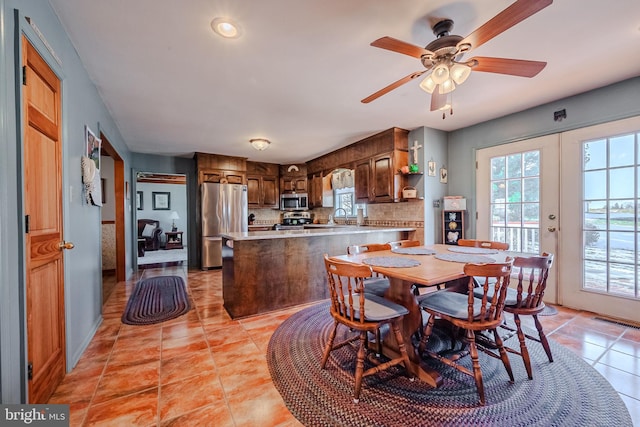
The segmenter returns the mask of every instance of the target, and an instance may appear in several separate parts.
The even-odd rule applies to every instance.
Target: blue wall
[[[101,213],[98,207],[88,205],[83,200],[80,161],[84,148],[84,126],[89,126],[95,133],[103,132],[125,162],[125,170],[130,170],[130,154],[114,122],[56,16],[46,0],[0,0],[0,73],[2,77],[0,92],[0,236],[0,399],[2,403],[26,402],[25,374],[24,279],[24,263],[22,257],[24,231],[22,217],[21,132],[22,126],[20,114],[21,86],[16,76],[21,64],[20,39],[24,33],[62,81],[63,189],[64,239],[75,243],[75,249],[65,252],[65,290],[67,363],[69,369],[75,365],[101,321]],[[62,62],[58,64],[43,42],[25,20],[25,16],[30,17]],[[126,235],[131,235],[131,220],[126,218]],[[131,253],[131,242],[127,241],[127,254]],[[131,270],[131,259],[127,259],[127,271]],[[132,201],[127,199],[127,210]]]

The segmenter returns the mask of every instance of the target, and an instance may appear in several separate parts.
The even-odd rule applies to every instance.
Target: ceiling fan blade
[[[475,57],[468,61],[469,62],[477,61],[477,65],[471,67],[473,71],[496,73],[512,75],[524,77],[534,77],[546,66],[546,62],[526,60],[511,59],[490,57]]]
[[[473,49],[477,48],[498,35],[553,3],[553,0],[518,0],[492,18],[458,43],[458,46],[465,44],[470,44]]]
[[[427,50],[422,47],[405,42],[391,37],[386,36],[372,42],[371,46],[389,50],[411,56],[417,58],[421,58],[422,55],[429,54],[433,55],[432,52]]]
[[[446,106],[447,104],[447,94],[440,94],[439,91],[439,85],[436,85],[436,87],[433,92],[431,96],[431,102],[430,111],[434,111],[439,110]]]
[[[420,76],[428,70],[423,70],[425,71],[416,72],[404,77],[380,90],[365,98],[360,101],[363,103],[368,103],[374,100],[396,88]]]

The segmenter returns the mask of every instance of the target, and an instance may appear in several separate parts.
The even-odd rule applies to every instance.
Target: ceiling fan
[[[420,87],[432,95],[430,111],[451,109],[447,94],[464,82],[472,71],[496,73],[525,77],[534,77],[546,66],[546,62],[478,56],[462,62],[463,55],[478,47],[551,4],[554,0],[517,0],[466,37],[450,34],[453,24],[453,20],[445,19],[438,22],[432,28],[437,38],[423,48],[388,36],[378,39],[371,43],[372,46],[419,58],[426,69],[408,75],[361,100],[362,103],[368,103],[412,80],[417,78],[430,71],[432,72],[421,82]]]

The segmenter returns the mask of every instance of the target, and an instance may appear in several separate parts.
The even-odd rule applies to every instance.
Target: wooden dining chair
[[[389,287],[389,280],[385,277],[374,272],[372,277],[366,281],[365,292],[384,297],[385,294]],[[369,243],[363,244],[351,245],[347,247],[347,254],[358,254],[368,252],[390,250],[391,246],[387,243]]]
[[[537,316],[545,307],[543,298],[546,287],[548,275],[553,263],[554,254],[544,253],[540,256],[524,257],[515,257],[513,266],[519,268],[517,289],[507,288],[504,311],[514,315],[515,328],[503,322],[501,327],[517,334],[520,346],[520,351],[507,347],[507,351],[521,356],[529,379],[533,379],[531,363],[525,338],[541,343],[549,361],[554,362],[550,347],[542,326]],[[538,334],[537,338],[522,331],[520,315],[532,315]],[[502,335],[503,341],[511,337],[511,335]],[[480,291],[475,288],[473,293],[477,296]]]
[[[321,368],[325,369],[331,351],[342,347],[354,341],[359,340],[355,370],[355,385],[353,401],[358,404],[363,378],[394,366],[402,364],[407,372],[410,365],[407,351],[403,339],[401,329],[401,322],[404,316],[410,312],[405,307],[378,296],[365,292],[366,286],[366,279],[372,278],[372,268],[366,265],[344,262],[330,258],[324,253],[324,260],[327,273],[330,298],[330,313],[334,320],[334,325],[326,345],[321,363]],[[378,335],[380,328],[384,325],[389,325],[396,338],[398,345],[399,356],[373,366],[365,370],[365,356],[368,349],[368,332]],[[344,342],[334,343],[339,325],[344,325],[352,331],[358,331],[357,335],[347,338]],[[378,359],[368,358],[367,360],[374,362]]]
[[[429,315],[419,347],[420,354],[427,354],[467,375],[474,377],[481,405],[485,405],[485,396],[481,369],[477,350],[482,350],[492,357],[500,358],[512,383],[514,379],[507,352],[497,329],[503,321],[503,309],[512,268],[513,259],[508,257],[505,262],[488,264],[464,264],[464,274],[469,277],[468,284],[469,291],[466,295],[454,292],[436,292],[428,295],[421,301],[420,306]],[[427,348],[428,342],[433,330],[436,317],[448,322],[455,328],[465,331],[465,344],[462,351],[453,353],[449,350],[445,353],[440,354]],[[493,335],[499,354],[495,354],[492,350],[476,344],[476,332],[490,331]],[[478,299],[474,295],[474,278],[484,277],[481,286],[483,290],[482,296]],[[458,359],[469,354],[472,360],[472,370],[458,363]],[[493,283],[488,279],[496,279]]]
[[[421,242],[417,240],[400,240],[396,241],[391,241],[387,243],[390,245],[391,249],[394,249],[402,247],[414,247],[421,246]]]
[[[508,243],[503,242],[483,240],[469,239],[459,239],[457,242],[458,246],[472,247],[489,249],[504,250],[508,250],[510,246]]]

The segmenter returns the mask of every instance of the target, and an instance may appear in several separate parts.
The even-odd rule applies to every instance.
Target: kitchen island
[[[415,229],[407,227],[335,226],[312,226],[301,230],[275,230],[240,232],[224,234],[222,247],[223,273],[223,292],[224,306],[232,318],[244,317],[276,310],[287,307],[322,300],[328,298],[323,254],[336,255],[346,254],[348,245],[391,241],[410,238]]]

